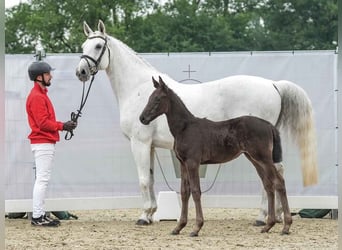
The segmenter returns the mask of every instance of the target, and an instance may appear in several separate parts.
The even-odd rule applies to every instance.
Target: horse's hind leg
[[[282,149],[281,140],[279,132],[273,126],[272,130],[273,136],[273,142],[272,159],[275,167],[277,171],[276,174],[277,177],[282,179],[283,181],[284,169],[282,163],[281,163],[283,158],[282,155]],[[280,198],[278,192],[276,192],[276,216],[277,222],[282,220],[281,219],[281,214],[283,210],[281,204]]]
[[[276,222],[278,223],[282,223],[282,216],[283,210],[281,200],[279,195],[276,191],[275,200],[275,206]],[[282,178],[283,178],[284,174],[284,169],[282,163],[276,163],[274,164],[277,170],[277,171]]]

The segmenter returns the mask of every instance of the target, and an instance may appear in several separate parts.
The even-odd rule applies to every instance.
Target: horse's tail
[[[316,151],[316,133],[314,124],[313,113],[311,102],[305,91],[300,87],[289,81],[279,81],[274,84],[281,97],[281,111],[276,126],[278,129],[282,129],[298,146],[301,154],[301,164],[304,186],[317,184],[318,180],[317,158]]]

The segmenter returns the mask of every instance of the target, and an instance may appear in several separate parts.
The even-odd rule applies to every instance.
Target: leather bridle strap
[[[84,107],[89,95],[90,90],[92,86],[95,77],[95,73],[92,77],[90,84],[86,92],[85,89],[85,82],[83,82],[83,87],[82,96],[79,109],[75,112],[77,113],[73,112],[71,114],[71,120],[77,123],[79,117],[81,117],[83,107]],[[73,130],[69,131],[68,130],[65,136],[65,140],[70,140],[74,135]]]
[[[103,46],[100,54],[97,60],[90,56],[86,55],[81,55],[81,59],[85,59],[88,65],[90,72],[91,75],[95,75],[98,71],[98,66],[107,47],[108,51],[108,56],[110,59],[110,50],[107,45],[107,38],[102,36],[94,36],[87,38],[90,39],[99,38],[105,41],[104,46]],[[92,67],[89,61],[89,60],[94,64]]]
[[[82,114],[82,110],[86,102],[93,82],[96,74],[98,71],[98,66],[107,47],[108,51],[108,55],[110,59],[110,50],[107,45],[107,40],[105,37],[99,36],[94,36],[87,39],[99,38],[104,40],[105,42],[100,54],[97,60],[87,55],[83,55],[82,54],[81,59],[85,59],[88,65],[92,78],[89,86],[86,92],[85,87],[85,82],[83,82],[83,88],[81,101],[79,109],[75,112],[71,112],[71,120],[77,123],[78,119],[81,115]],[[72,129],[71,131],[67,131],[66,135],[65,136],[65,140],[70,140],[73,136],[74,134]],[[90,65],[89,60],[95,65],[92,66]]]

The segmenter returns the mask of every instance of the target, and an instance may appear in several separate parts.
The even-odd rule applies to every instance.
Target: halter
[[[98,66],[107,47],[108,51],[108,55],[109,59],[110,59],[110,50],[108,46],[107,45],[107,40],[105,37],[99,36],[94,36],[87,39],[99,38],[105,41],[104,45],[102,48],[100,55],[97,60],[87,55],[83,55],[82,54],[81,59],[85,59],[88,65],[92,78],[89,86],[86,92],[85,89],[85,82],[83,82],[83,88],[81,101],[79,109],[75,112],[71,112],[71,120],[77,123],[78,118],[81,116],[82,112],[81,112],[86,102],[93,82],[96,74],[98,71]],[[72,129],[71,131],[67,131],[66,135],[65,136],[65,140],[70,140],[73,136],[74,134]],[[89,60],[90,60],[95,64],[92,66],[90,65]],[[110,60],[109,61],[110,64]]]
[[[109,58],[110,59],[110,50],[108,46],[107,45],[107,40],[105,37],[101,36],[94,36],[92,37],[87,38],[90,39],[99,38],[105,41],[103,48],[102,46],[102,48],[101,52],[99,56],[96,61],[93,57],[86,55],[81,55],[81,59],[85,59],[86,63],[87,62],[89,70],[91,75],[95,75],[98,71],[98,66],[107,47],[108,51],[108,56]],[[89,60],[93,62],[94,65],[92,67],[91,65],[89,61]],[[111,61],[109,59],[109,62]]]

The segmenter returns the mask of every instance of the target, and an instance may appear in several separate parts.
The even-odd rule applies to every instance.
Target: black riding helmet
[[[37,77],[37,76],[42,75],[45,73],[49,73],[49,72],[54,70],[48,63],[41,61],[35,61],[30,65],[28,69],[28,73],[30,78],[30,80],[35,81]]]

